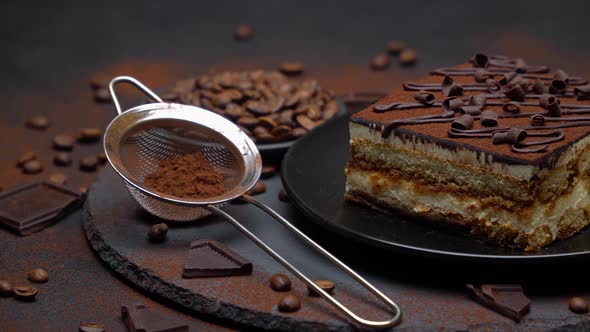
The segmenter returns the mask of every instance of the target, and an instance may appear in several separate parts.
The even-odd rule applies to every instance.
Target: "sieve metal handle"
[[[398,305],[357,273],[326,250],[299,230],[283,217],[266,205],[247,195],[243,195],[242,199],[254,205],[270,215],[285,226],[317,251],[337,265],[349,275],[395,311],[394,315],[391,319],[384,321],[374,321],[361,318],[321,288],[314,282],[278,254],[255,235],[248,230],[229,214],[218,208],[213,206],[207,206],[208,210],[217,215],[222,217],[228,221],[241,232],[291,272],[323,298],[349,318],[362,326],[374,328],[384,328],[393,326],[397,324],[401,321],[402,313]]]
[[[116,84],[121,82],[125,82],[131,84],[137,88],[149,97],[154,100],[161,103],[163,101],[160,97],[147,87],[139,81],[132,77],[128,76],[118,76],[111,80],[109,85],[109,89],[111,96],[113,102],[118,113],[119,114],[123,113],[117,96],[114,89]]]

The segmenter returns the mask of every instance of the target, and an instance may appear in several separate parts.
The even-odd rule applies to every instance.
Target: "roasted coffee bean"
[[[254,117],[243,116],[239,118],[238,117],[237,124],[250,129],[254,128],[258,123],[258,119]]]
[[[90,79],[89,83],[91,88],[95,89],[104,88],[108,88],[108,87],[113,76],[102,72],[98,72],[93,75]]]
[[[32,301],[38,293],[38,289],[36,287],[30,286],[15,286],[13,290],[14,294],[16,298],[21,300]]]
[[[109,160],[104,152],[102,152],[97,155],[97,159],[99,163],[99,164],[103,165]]]
[[[283,202],[288,202],[290,201],[290,197],[289,196],[284,190],[285,189],[281,189],[278,194],[278,199]]]
[[[95,142],[99,140],[102,136],[102,130],[99,128],[84,128],[80,130],[80,133],[78,139],[81,142]]]
[[[240,106],[234,103],[231,103],[227,105],[226,104],[225,113],[229,118],[236,119],[246,114],[246,112],[243,107]]]
[[[22,167],[26,162],[37,159],[37,154],[31,151],[30,151],[22,154],[21,155],[18,159],[17,161],[17,165],[18,167]]]
[[[295,295],[289,294],[284,297],[281,300],[278,305],[278,310],[282,312],[294,312],[298,311],[301,307],[301,301],[299,297]]]
[[[270,130],[277,126],[277,124],[275,120],[268,116],[263,116],[258,118],[258,122],[257,125],[260,126],[264,127]]]
[[[286,111],[282,111],[279,115],[279,122],[284,125],[290,126],[292,127],[296,125],[294,121],[293,120],[293,110],[284,110]]]
[[[315,283],[317,285],[323,290],[330,294],[332,294],[335,288],[335,284],[332,281],[328,280],[316,280]],[[308,287],[308,294],[311,296],[318,296],[320,295],[313,290],[314,289]]]
[[[291,132],[291,134],[294,138],[298,138],[306,134],[307,132],[307,130],[303,128],[294,128]]]
[[[94,90],[94,92],[93,97],[96,102],[102,103],[106,103],[111,102],[111,96],[109,90],[105,88],[101,88]]]
[[[79,325],[79,331],[82,332],[105,332],[105,329],[103,325],[96,323],[90,323],[84,322]]]
[[[291,127],[285,125],[281,125],[272,129],[271,133],[273,136],[281,138],[287,136],[285,135],[290,135],[291,131]]]
[[[28,273],[28,280],[35,283],[44,283],[48,281],[48,273],[45,269],[39,268],[35,268]]]
[[[168,228],[167,224],[163,223],[153,224],[148,232],[148,239],[152,242],[161,242],[165,240],[167,234]]]
[[[580,297],[572,297],[569,301],[569,309],[573,312],[579,314],[584,314],[589,312],[589,306],[588,302],[584,299]]]
[[[277,141],[277,138],[271,134],[270,133],[266,133],[264,134],[256,135],[255,138],[256,138],[256,142],[261,143],[272,143]]]
[[[98,165],[98,158],[95,156],[86,156],[80,160],[80,169],[86,171],[95,171]]]
[[[393,40],[392,40],[388,42],[386,48],[387,52],[393,55],[398,55],[405,47],[405,43],[401,41]]]
[[[404,49],[406,50],[401,51],[399,58],[400,64],[403,66],[410,66],[415,64],[417,60],[417,56],[414,50],[408,49]]]
[[[265,179],[268,178],[272,177],[275,173],[276,175],[276,166],[272,165],[266,165],[262,167],[261,176],[261,178]]]
[[[44,130],[48,128],[50,124],[50,122],[48,118],[44,116],[36,115],[37,116],[32,116],[27,119],[25,123],[27,127],[32,128],[30,129]]]
[[[5,280],[0,280],[0,296],[3,297],[7,297],[12,296],[13,292],[13,287],[11,283],[9,281]]]
[[[31,160],[26,162],[25,162],[22,167],[23,172],[26,174],[37,174],[43,171],[43,167],[40,161],[36,160]]]
[[[68,179],[67,176],[61,173],[54,173],[49,176],[48,180],[53,183],[60,185],[65,185]]]
[[[380,53],[382,54],[378,54],[371,59],[370,63],[370,67],[374,70],[383,70],[387,69],[390,65],[390,57],[386,54]]]
[[[299,75],[304,72],[304,64],[301,62],[283,62],[278,67],[279,71],[286,75],[288,75],[292,76]]]
[[[70,135],[64,134],[60,135],[58,135],[53,138],[53,147],[59,150],[72,150],[75,143],[75,139]]]
[[[265,127],[261,126],[256,126],[252,131],[253,135],[257,136],[262,135],[269,134],[269,130]]]
[[[234,39],[244,41],[252,39],[254,36],[254,30],[252,26],[246,24],[242,24],[237,26],[234,32]]]
[[[278,273],[280,274],[275,274],[270,278],[269,282],[271,289],[272,289],[278,292],[285,292],[290,290],[291,288],[291,281],[289,277],[287,275]]]
[[[314,129],[316,127],[316,123],[313,121],[308,117],[304,115],[299,115],[296,117],[296,121],[300,126],[309,131],[310,130]]]
[[[54,159],[53,160],[55,165],[62,166],[67,166],[71,164],[72,162],[72,157],[70,153],[66,152],[59,152],[54,155]]]
[[[258,180],[254,186],[246,193],[249,195],[255,195],[263,193],[266,191],[266,187],[265,183],[261,180]]]

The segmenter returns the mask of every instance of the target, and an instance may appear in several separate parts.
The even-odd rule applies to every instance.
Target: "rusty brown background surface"
[[[300,60],[306,64],[306,77],[318,79],[321,84],[340,93],[359,90],[388,90],[399,85],[402,80],[421,76],[430,68],[462,62],[477,50],[521,56],[529,62],[560,66],[568,72],[589,76],[590,66],[587,61],[590,48],[585,41],[587,4],[581,1],[557,5],[549,1],[538,1],[533,4],[504,1],[452,4],[447,2],[413,1],[398,3],[387,1],[330,2],[304,1],[283,2],[267,1],[256,2],[218,1],[208,3],[189,1],[170,1],[147,4],[141,1],[114,1],[88,2],[60,1],[28,3],[4,0],[0,9],[0,25],[3,37],[0,65],[0,186],[7,188],[25,181],[47,177],[54,169],[50,164],[50,140],[55,134],[75,131],[84,126],[105,126],[115,113],[110,105],[95,105],[87,81],[96,72],[133,75],[151,86],[164,86],[179,78],[212,70],[274,68],[283,60]],[[56,225],[29,237],[21,238],[0,229],[0,277],[24,283],[27,270],[40,265],[49,270],[51,282],[43,285],[37,303],[26,303],[0,298],[0,330],[74,330],[81,321],[99,321],[113,331],[125,329],[120,318],[120,305],[127,300],[143,302],[165,313],[190,319],[195,328],[216,330],[221,328],[155,302],[116,277],[93,254],[83,235],[79,213],[75,213]],[[307,231],[365,272],[387,280],[399,278],[408,288],[399,295],[416,310],[407,314],[405,324],[411,323],[412,315],[424,315],[432,328],[445,326],[439,307],[430,305],[432,299],[449,298],[443,306],[455,307],[464,296],[460,277],[479,267],[458,267],[410,258],[368,252],[359,258],[352,243],[343,242],[305,222],[290,211]],[[481,270],[488,281],[527,279],[535,310],[556,318],[558,323],[576,322],[580,317],[568,319],[567,296],[588,293],[587,284],[578,264],[536,268],[495,267]],[[406,70],[394,64],[388,71],[375,72],[368,70],[368,61],[390,39],[404,39],[418,52],[419,65]],[[13,165],[19,154],[28,149],[37,150],[48,169],[38,176],[25,176]],[[29,131],[22,124],[30,114],[46,114],[52,119],[52,127],[44,132]],[[235,24],[250,23],[256,30],[255,39],[247,43],[236,43],[231,36]],[[478,312],[491,319],[492,323],[475,323],[468,328],[494,329],[494,323],[511,324],[506,319],[473,306],[476,311],[466,313],[476,322]],[[73,186],[88,186],[97,174],[80,173],[74,166],[64,170]],[[76,157],[98,152],[98,144],[75,148]]]

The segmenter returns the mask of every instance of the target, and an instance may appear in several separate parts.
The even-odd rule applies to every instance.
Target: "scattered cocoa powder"
[[[199,153],[185,155],[180,157],[161,160],[157,169],[146,177],[144,181],[144,185],[157,191],[178,197],[185,198],[205,198],[217,196],[223,194],[225,190],[223,183],[223,176],[217,171],[213,167],[207,159]]]

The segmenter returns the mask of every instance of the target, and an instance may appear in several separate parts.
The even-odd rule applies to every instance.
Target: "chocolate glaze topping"
[[[590,114],[590,104],[564,102],[560,100],[590,100],[590,85],[586,79],[569,75],[560,69],[551,74],[547,66],[530,66],[523,60],[500,56],[487,56],[479,52],[470,59],[471,67],[466,65],[450,68],[442,68],[432,71],[430,78],[417,82],[405,82],[402,87],[407,91],[414,91],[415,101],[379,102],[370,109],[362,112],[365,116],[353,116],[353,122],[369,125],[372,129],[381,131],[381,136],[386,138],[394,132],[401,137],[416,136],[431,140],[441,136],[430,136],[425,128],[419,132],[404,129],[413,126],[424,128],[428,123],[438,127],[447,126],[447,138],[463,141],[468,138],[470,148],[478,150],[472,139],[487,139],[498,146],[491,154],[499,159],[521,163],[549,163],[557,159],[554,154],[550,156],[545,152],[563,152],[568,145],[587,135],[588,129],[572,130],[590,126],[590,117],[569,115]],[[416,116],[390,116],[393,120],[386,122],[387,116],[370,116],[369,112],[379,113],[402,112],[408,110],[416,110]],[[520,159],[518,155],[536,154],[545,153],[541,157]],[[435,76],[444,76],[443,80],[436,84]],[[525,120],[508,121],[504,119],[529,118]],[[562,143],[550,149],[551,145],[566,140],[566,144]],[[500,150],[502,146],[507,146],[505,153]],[[427,109],[433,109],[430,114],[423,112]],[[576,136],[567,139],[570,132]],[[387,96],[383,101],[395,99]],[[380,119],[375,124],[371,118]],[[460,77],[460,82],[453,77]],[[461,144],[450,144],[457,147]]]

